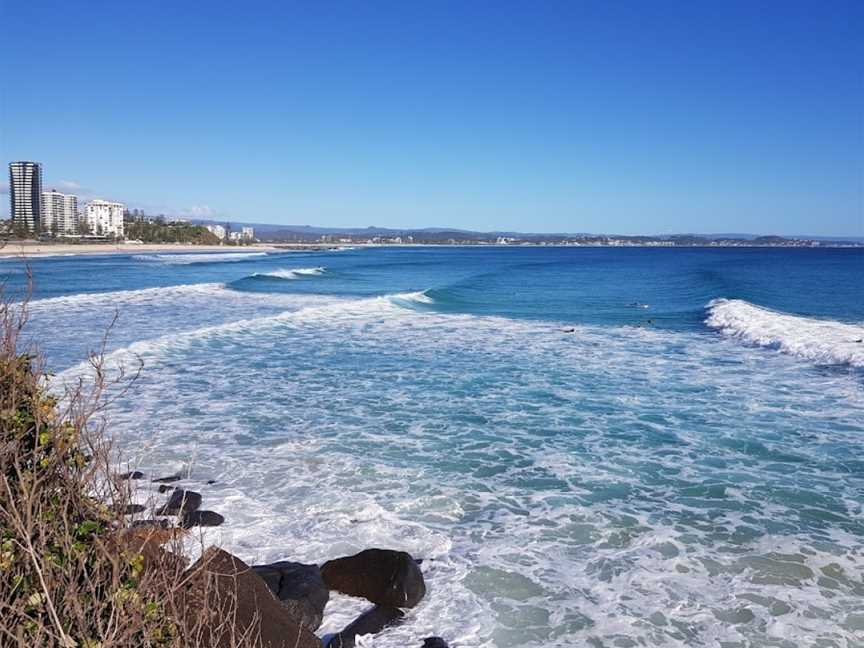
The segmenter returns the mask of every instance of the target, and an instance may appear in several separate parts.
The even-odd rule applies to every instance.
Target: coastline
[[[224,252],[229,253],[235,251],[239,253],[250,251],[273,252],[284,251],[274,246],[266,244],[253,244],[240,247],[235,246],[213,245],[178,244],[141,244],[119,243],[74,244],[27,242],[10,242],[0,247],[0,258],[25,257],[77,256],[146,253],[167,253],[176,252],[180,253],[199,252]]]

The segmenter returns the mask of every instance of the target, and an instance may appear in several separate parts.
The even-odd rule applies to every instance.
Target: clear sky
[[[864,236],[864,1],[628,1],[296,2],[0,0],[0,160],[41,160],[46,187],[67,188],[164,213],[208,215],[238,221],[330,226],[455,227],[478,229],[628,233],[737,232]],[[8,197],[2,196],[0,215],[9,215]]]

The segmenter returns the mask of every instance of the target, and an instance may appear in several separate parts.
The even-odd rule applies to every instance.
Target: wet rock
[[[421,648],[449,648],[449,647],[445,640],[439,637],[429,637],[424,639],[424,642]]]
[[[213,527],[221,525],[224,521],[224,517],[216,512],[206,510],[202,511],[198,510],[189,512],[184,514],[180,523],[180,526],[187,529],[198,526],[203,527]]]
[[[198,492],[177,489],[172,491],[167,503],[155,511],[155,515],[176,515],[189,513],[197,510],[200,506],[202,501],[202,497]]]
[[[162,484],[158,488],[158,492],[161,493],[169,492],[170,491],[175,490],[176,487]]]
[[[118,479],[125,480],[138,480],[144,477],[143,472],[137,471],[132,471],[120,474]]]
[[[413,607],[424,597],[426,590],[423,575],[416,561],[407,553],[398,551],[378,549],[368,549],[355,555],[329,561],[321,567],[322,576],[329,589],[353,596],[360,596],[380,606],[407,608]]]
[[[170,483],[178,481],[183,478],[181,474],[178,473],[176,474],[164,477],[153,479],[151,483]]]
[[[404,612],[397,608],[377,605],[375,607],[365,612],[347,627],[335,635],[333,635],[327,643],[325,648],[353,648],[356,643],[356,637],[369,634],[376,634],[385,628],[399,623],[404,617]]]
[[[329,599],[329,591],[323,580],[318,566],[286,561],[282,561],[266,565],[252,566],[253,571],[260,576],[278,599],[307,627],[314,631],[321,625],[324,609]]]
[[[119,506],[115,509],[124,515],[128,515],[140,513],[145,510],[145,506],[138,504],[127,504],[125,505]]]
[[[216,481],[211,479],[212,480],[207,480],[206,484],[208,485],[212,485],[216,483]]]
[[[189,610],[188,617],[182,621],[195,630],[199,640],[196,645],[218,648],[232,648],[237,637],[255,637],[255,645],[270,648],[321,648],[321,642],[310,630],[299,622],[273,595],[263,580],[256,575],[251,568],[234,556],[222,550],[211,547],[187,572],[190,588],[190,600],[204,599],[204,606],[184,605],[181,609]]]

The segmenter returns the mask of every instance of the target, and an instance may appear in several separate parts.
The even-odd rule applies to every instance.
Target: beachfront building
[[[226,230],[224,226],[218,225],[205,225],[206,229],[216,236],[220,241],[225,239],[226,235]]]
[[[246,242],[252,242],[254,239],[254,230],[252,227],[244,226],[241,231],[242,240]]]
[[[13,228],[34,232],[39,230],[41,213],[42,175],[41,163],[29,161],[18,161],[9,163],[9,185],[11,210],[10,211]]]
[[[77,234],[78,226],[78,199],[76,195],[66,194],[53,190],[41,193],[41,231],[57,235]]]
[[[90,234],[94,235],[120,238],[124,237],[124,218],[125,205],[121,203],[96,199],[87,204],[85,218]]]

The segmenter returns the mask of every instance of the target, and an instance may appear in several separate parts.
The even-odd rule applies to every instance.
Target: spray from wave
[[[855,367],[864,367],[864,326],[829,320],[823,320],[780,313],[738,299],[714,299],[707,306],[708,316],[705,321],[706,325],[728,336],[749,344],[775,349],[821,364],[849,365]]]
[[[258,272],[250,276],[253,278],[270,278],[290,280],[295,280],[303,277],[318,276],[325,274],[328,271],[323,267],[315,267],[311,268],[280,269],[269,272]]]

